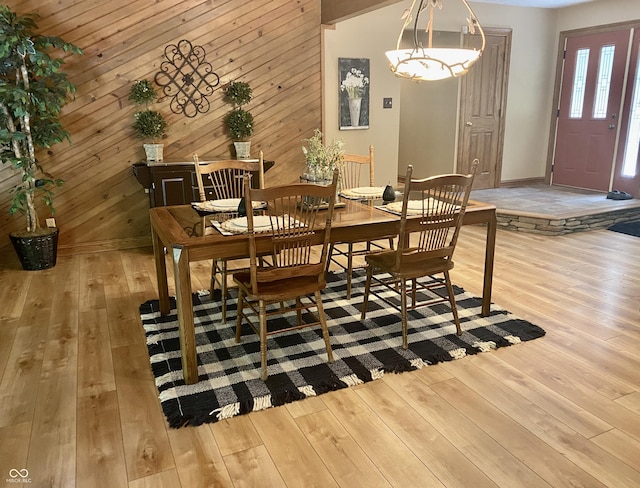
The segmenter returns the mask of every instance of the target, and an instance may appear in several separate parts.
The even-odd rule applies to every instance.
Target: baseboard
[[[530,186],[534,185],[545,184],[545,177],[540,177],[538,178],[532,178],[513,180],[501,181],[499,187],[509,187]],[[398,175],[397,179],[399,184],[404,184],[406,177]]]
[[[83,243],[60,244],[58,247],[58,256],[64,256],[101,252],[146,247],[152,246],[151,236],[144,236],[142,237],[136,237],[116,239]]]
[[[544,176],[539,178],[531,178],[514,180],[500,181],[500,187],[512,187],[531,186],[536,185],[545,184],[545,180]]]

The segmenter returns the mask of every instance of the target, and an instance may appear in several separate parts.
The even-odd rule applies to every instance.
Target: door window
[[[572,118],[578,119],[582,118],[587,74],[587,70],[590,52],[590,48],[576,50],[576,66],[574,74],[574,78],[572,88],[571,101],[569,117]]]
[[[601,48],[597,78],[595,99],[593,111],[593,119],[603,119],[607,117],[607,107],[611,82],[612,71],[615,49],[615,45],[608,45]]]
[[[636,176],[636,172],[638,153],[640,146],[640,56],[636,66],[636,74],[633,86],[633,91],[627,139],[624,152],[624,158],[622,170],[622,176],[632,178]]]

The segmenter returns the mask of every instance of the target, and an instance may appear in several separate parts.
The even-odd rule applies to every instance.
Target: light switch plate
[[[392,108],[392,98],[388,97],[390,98],[383,98],[383,108]]]

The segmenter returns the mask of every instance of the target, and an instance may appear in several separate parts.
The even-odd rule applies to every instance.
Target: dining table
[[[192,205],[179,205],[150,208],[150,217],[159,299],[159,310],[162,316],[171,313],[167,260],[172,263],[183,373],[185,384],[198,383],[198,374],[191,278],[190,263],[217,258],[236,259],[249,258],[249,239],[247,233],[231,233],[221,232],[219,222],[233,213],[224,214],[204,212]],[[399,232],[400,216],[396,213],[383,210],[382,201],[377,202],[341,199],[334,209],[330,235],[331,242],[364,242]],[[486,237],[481,315],[485,316],[490,313],[496,232],[497,228],[496,205],[470,200],[463,219],[463,225],[486,224]],[[264,250],[268,249],[269,234],[257,238],[256,244],[260,252],[261,242]]]

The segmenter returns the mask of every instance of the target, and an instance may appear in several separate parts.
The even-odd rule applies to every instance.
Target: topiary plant
[[[134,116],[135,120],[133,127],[138,137],[142,139],[149,139],[155,140],[165,135],[167,124],[163,116],[159,112],[151,110],[145,110],[136,113]]]
[[[230,112],[225,119],[226,126],[231,136],[234,141],[245,141],[249,139],[253,133],[253,115],[247,111],[240,108],[237,108]]]
[[[253,135],[254,129],[254,120],[252,114],[241,107],[250,102],[252,98],[252,90],[247,82],[231,81],[224,87],[225,100],[234,105],[233,110],[225,117],[225,124],[233,141],[247,141]]]
[[[145,109],[134,114],[135,121],[133,127],[138,138],[143,139],[150,139],[154,141],[162,137],[166,134],[167,124],[163,115],[157,111],[149,110],[149,105],[157,100],[157,93],[151,82],[143,79],[135,82],[132,86],[130,91],[129,100],[133,101],[138,105],[145,105]]]

